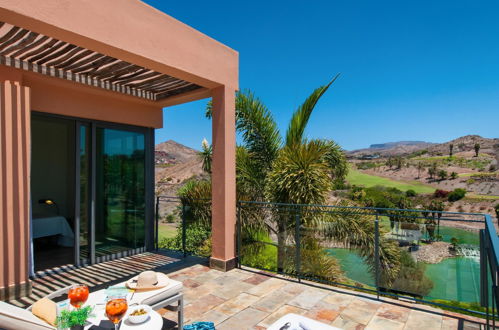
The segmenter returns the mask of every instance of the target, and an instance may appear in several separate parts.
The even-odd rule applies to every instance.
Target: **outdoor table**
[[[144,322],[139,324],[135,324],[131,323],[128,319],[129,310],[123,318],[120,325],[119,330],[161,330],[163,325],[163,318],[157,311],[151,310],[149,314],[149,319]],[[103,321],[107,321],[105,327],[114,330],[114,325],[110,322],[105,314],[105,305],[96,305],[94,308],[94,317],[87,320],[90,324],[84,327],[85,330],[92,329],[96,324],[97,326]]]
[[[156,311],[152,310],[149,320],[141,324],[134,324],[126,320],[131,307],[137,305],[146,299],[151,292],[137,292],[133,293],[131,289],[127,296],[127,301],[129,305],[129,309],[122,322],[120,329],[146,329],[148,330],[161,329],[163,324],[163,318]],[[101,321],[108,320],[105,314],[105,310],[106,288],[90,293],[90,294],[84,306],[89,305],[94,307],[94,317],[87,320],[92,324],[84,329],[91,329],[92,325],[99,325]],[[178,323],[180,330],[183,326],[183,296],[181,292],[177,292],[171,296],[163,299],[153,304],[145,303],[154,308],[162,308],[165,306],[175,303],[179,303],[178,315],[179,315]],[[125,287],[125,282],[117,285]]]

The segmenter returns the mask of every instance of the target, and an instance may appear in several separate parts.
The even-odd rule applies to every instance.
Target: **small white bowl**
[[[130,310],[128,316],[128,320],[132,323],[137,324],[145,322],[149,317],[149,315],[152,309],[150,306],[146,305],[136,305],[138,306],[133,306]],[[132,315],[135,311],[140,309],[142,309],[147,312],[146,313],[141,315],[135,315],[137,316]]]

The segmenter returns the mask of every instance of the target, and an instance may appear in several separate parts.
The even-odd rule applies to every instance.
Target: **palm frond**
[[[330,169],[331,173],[332,179],[336,181],[336,180],[343,181],[348,173],[348,164],[345,153],[341,147],[334,141],[325,139],[321,139],[319,140],[314,140],[310,141],[318,144],[322,144],[328,151],[325,155],[325,161],[328,165]]]
[[[315,107],[315,106],[324,93],[326,92],[331,85],[339,76],[338,73],[328,84],[315,89],[312,93],[298,109],[294,113],[290,122],[286,135],[286,146],[290,146],[294,144],[301,143],[303,139],[303,135],[311,114]]]
[[[276,158],[282,143],[280,133],[271,113],[261,101],[255,97],[253,93],[249,91],[238,93],[236,105],[236,129],[241,133],[245,145],[252,157],[259,165],[263,171],[269,171],[272,161]]]
[[[248,150],[243,146],[238,146],[236,149],[236,179],[237,199],[240,200],[263,201],[263,193],[265,182],[265,177],[258,165],[254,160]]]
[[[312,142],[310,143],[305,143],[283,148],[273,165],[272,170],[267,177],[266,183],[267,197],[270,201],[283,203],[302,204],[322,204],[325,200],[330,187],[329,169],[324,160],[328,149],[323,145]]]

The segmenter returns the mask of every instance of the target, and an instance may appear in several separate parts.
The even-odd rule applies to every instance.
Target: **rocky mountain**
[[[391,142],[376,144],[371,144],[369,148],[354,150],[348,152],[348,156],[354,158],[375,158],[391,156],[407,154],[430,147],[434,144],[432,143],[421,141],[401,141],[397,142]]]
[[[163,195],[172,196],[176,196],[176,192],[189,178],[196,177],[200,178],[206,176],[202,169],[202,162],[198,155],[198,151],[171,140],[155,145],[155,175],[156,191]]]
[[[462,152],[466,153],[470,153],[474,152],[474,146],[476,143],[480,144],[480,153],[486,153],[498,157],[499,149],[499,138],[484,138],[478,135],[468,135],[443,143],[434,143],[419,141],[406,141],[392,142],[376,144],[372,144],[369,148],[354,150],[347,153],[350,158],[365,159],[369,159],[392,156],[404,156],[418,151],[427,150],[427,154],[431,156],[444,155],[448,154],[450,144],[453,144],[453,152],[456,153]]]
[[[474,153],[474,148],[475,144],[480,144],[480,153],[488,154],[492,155],[496,155],[499,149],[499,138],[495,138],[491,139],[482,137],[478,135],[468,135],[443,143],[434,145],[428,148],[428,154],[433,155],[445,155],[449,153],[450,144],[453,144],[453,152],[457,153],[461,152]]]
[[[176,142],[177,141],[170,140],[157,144],[155,147],[155,162],[157,165],[164,164],[173,164],[184,163],[193,158],[197,156],[198,151]]]
[[[430,143],[422,141],[400,141],[398,142],[390,142],[378,144],[371,144],[369,148],[370,149],[387,149],[394,148],[398,146],[414,146],[412,145],[418,146],[430,144]]]

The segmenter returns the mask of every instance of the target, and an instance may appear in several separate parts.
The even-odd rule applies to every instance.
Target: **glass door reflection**
[[[79,200],[75,201],[80,204],[78,212],[79,216],[79,260],[80,264],[86,264],[90,259],[90,240],[89,236],[90,220],[90,183],[91,179],[90,174],[90,125],[81,123],[76,126],[79,127],[79,136],[78,140],[79,148],[79,153],[77,161],[79,161],[77,185],[79,185]]]
[[[95,173],[95,182],[96,186],[95,193],[95,254],[97,258],[143,247],[145,246],[145,134],[139,132],[97,127],[95,138]]]

